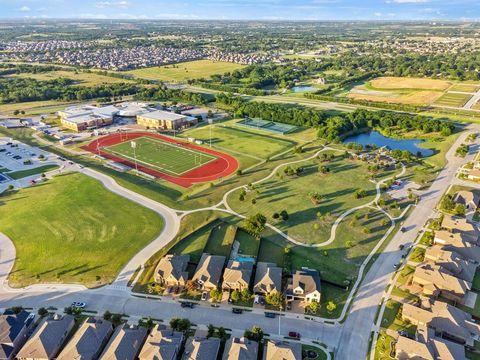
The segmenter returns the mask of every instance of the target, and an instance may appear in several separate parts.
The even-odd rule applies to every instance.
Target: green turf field
[[[14,243],[16,250],[16,260],[12,272],[9,276],[10,284],[14,286],[24,286],[36,283],[60,282],[69,283],[81,283],[87,286],[97,286],[111,282],[117,275],[120,270],[133,256],[155,238],[163,227],[163,220],[154,212],[109,191],[98,181],[79,173],[69,173],[61,175],[41,184],[5,194],[0,197],[0,231],[6,234]]]
[[[149,137],[141,137],[133,140],[136,147],[132,149],[132,141],[128,141],[111,146],[105,147],[102,150],[132,161],[136,160],[139,165],[143,165],[153,169],[161,171],[170,175],[178,176],[189,171],[215,160],[215,156],[176,145],[162,140]]]
[[[447,92],[438,99],[435,102],[436,105],[439,105],[455,107],[460,107],[464,106],[467,101],[472,97],[472,95],[459,93],[455,93]]]

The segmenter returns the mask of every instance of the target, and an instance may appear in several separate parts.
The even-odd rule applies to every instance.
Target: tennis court
[[[161,171],[173,175],[181,175],[196,168],[215,160],[215,156],[184,147],[181,143],[171,143],[163,141],[159,139],[148,137],[139,137],[139,138],[103,148],[103,151],[126,158],[132,161]]]

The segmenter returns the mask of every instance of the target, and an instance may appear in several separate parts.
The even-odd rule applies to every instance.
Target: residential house
[[[454,195],[453,200],[456,204],[460,204],[464,205],[467,211],[474,212],[476,211],[480,200],[479,196],[474,192],[473,191],[461,190],[463,191],[459,191]]]
[[[463,233],[470,237],[478,239],[479,236],[478,231],[475,226],[464,218],[447,215],[442,218],[441,228],[447,230],[452,233]]]
[[[0,360],[8,360],[13,359],[18,350],[24,345],[27,339],[28,333],[34,323],[34,314],[22,310],[22,311],[16,314],[12,313],[6,313],[0,316]]]
[[[220,339],[212,337],[211,338],[201,337],[189,337],[185,345],[185,350],[182,357],[182,360],[211,360],[217,358],[220,347]]]
[[[173,331],[172,329],[168,329],[163,325],[156,325],[148,335],[145,343],[141,350],[139,357],[139,360],[173,360],[177,359],[184,337],[182,332]]]
[[[138,355],[147,335],[147,328],[142,327],[125,323],[117,327],[102,354],[99,360],[115,360],[119,359],[126,360],[135,360]]]
[[[436,245],[440,245],[442,249],[449,251],[455,252],[464,258],[474,262],[480,263],[480,248],[475,242],[467,241],[468,237],[462,236],[445,231],[435,231],[434,244]]]
[[[479,169],[475,168],[477,169],[472,169],[468,172],[467,177],[470,180],[475,181],[479,181],[480,179],[480,169]]]
[[[442,245],[461,242],[465,241],[477,245],[478,237],[470,234],[466,232],[452,232],[444,230],[439,230],[434,232],[434,243]]]
[[[75,318],[70,315],[66,315],[62,316],[58,315],[50,315],[45,317],[37,327],[27,342],[21,349],[17,355],[17,359],[22,360],[41,360],[52,359],[56,357],[61,347],[64,343],[74,326],[75,322]]]
[[[305,268],[300,269],[302,270],[297,270],[293,276],[292,280],[288,286],[287,293],[287,299],[292,300],[301,300],[307,303],[314,301],[320,303],[321,293],[321,285],[320,276],[318,271],[311,269]]]
[[[263,360],[302,360],[302,345],[297,342],[289,342],[281,340],[269,340],[266,344],[264,349],[264,353]]]
[[[154,277],[156,282],[164,286],[184,286],[188,278],[188,273],[186,270],[190,259],[189,255],[167,255],[161,259],[155,271]]]
[[[422,360],[466,360],[465,353],[465,349],[462,345],[440,338],[435,338],[429,339],[427,343],[411,339],[400,335],[395,346],[396,355],[395,358],[399,360],[409,360],[413,359]]]
[[[222,289],[225,291],[232,291],[234,290],[241,291],[249,288],[250,282],[251,277],[253,269],[253,263],[249,261],[244,261],[230,260],[225,270],[223,278]]]
[[[472,284],[469,282],[458,278],[444,268],[435,264],[426,263],[416,267],[412,280],[412,284],[416,285],[421,287],[424,295],[437,297],[442,296],[447,299],[463,303],[465,296],[470,289]]]
[[[474,322],[471,315],[453,306],[443,302],[438,301],[434,301],[427,310],[410,304],[403,304],[402,318],[410,323],[419,327],[425,327],[433,330],[435,335],[463,345],[473,346],[475,341],[480,340],[480,325]]]
[[[250,340],[244,337],[231,337],[227,342],[225,346],[225,350],[223,356],[223,360],[257,360],[258,354],[258,343]]]
[[[440,245],[434,245],[434,246],[427,248],[425,254],[425,261],[433,263],[442,267],[447,270],[453,275],[458,278],[469,282],[473,281],[478,264],[475,263],[464,258],[460,255],[454,251],[445,250]]]
[[[256,267],[256,271],[253,290],[257,294],[264,295],[273,292],[281,292],[282,278],[282,269],[273,263],[263,262],[258,262]]]
[[[192,280],[198,284],[201,289],[206,290],[211,290],[218,287],[221,277],[225,263],[226,258],[224,256],[212,255],[203,252],[195,273]]]
[[[101,319],[102,318],[89,317],[80,327],[57,358],[57,360],[96,360],[107,343],[109,338],[113,332],[113,327],[111,322]]]

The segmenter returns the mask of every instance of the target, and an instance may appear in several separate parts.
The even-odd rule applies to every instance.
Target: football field
[[[122,142],[111,146],[103,147],[102,150],[106,152],[139,164],[172,175],[178,176],[204,165],[217,159],[215,156],[188,148],[181,145],[164,141],[150,137],[140,137],[133,140]]]

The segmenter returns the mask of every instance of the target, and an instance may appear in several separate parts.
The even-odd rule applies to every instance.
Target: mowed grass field
[[[435,101],[435,105],[440,105],[454,107],[463,107],[468,100],[473,96],[469,94],[447,92]]]
[[[125,141],[125,142],[102,148],[103,151],[122,157],[131,161],[136,161],[139,165],[144,165],[153,169],[161,171],[171,175],[180,175],[210,162],[217,158],[212,155],[190,149],[164,141],[160,139],[156,139],[149,137],[141,137],[131,141]],[[137,146],[132,149],[132,142]]]
[[[443,80],[423,78],[397,77],[380,77],[372,80],[371,82],[371,86],[378,89],[388,89],[392,90],[399,89],[411,89],[434,90],[438,90],[442,91],[445,90],[451,86],[451,82]]]
[[[123,266],[139,251],[156,237],[163,227],[163,220],[154,212],[108,191],[100,182],[78,173],[70,173],[55,177],[47,182],[15,192],[0,197],[0,231],[4,233],[15,243],[17,260],[9,277],[11,286],[25,286],[36,283],[60,282],[65,283],[80,283],[90,287],[101,285],[111,282]]]
[[[240,163],[242,167],[252,165],[260,160],[264,160],[289,149],[297,145],[296,141],[285,138],[276,137],[262,134],[263,133],[236,128],[229,125],[218,124],[216,125],[208,125],[188,130],[181,135],[186,138],[191,137],[205,141],[206,145],[210,143],[210,130],[212,137],[212,145],[220,150],[227,150],[237,157],[242,158],[248,157],[251,159],[244,159],[244,164]]]
[[[242,68],[244,65],[226,62],[217,62],[209,60],[196,60],[198,61],[193,61],[176,64],[154,67],[133,70],[125,72],[136,77],[151,80],[155,80],[171,82],[183,82],[190,79],[207,78],[215,74],[221,74]]]
[[[480,85],[476,84],[470,84],[466,83],[468,84],[456,84],[452,85],[452,87],[447,90],[451,91],[468,92],[474,93],[472,92],[478,92],[476,91],[480,90]]]
[[[93,73],[60,70],[54,71],[34,74],[28,73],[23,74],[11,75],[12,77],[31,78],[41,81],[54,80],[60,78],[66,78],[75,81],[78,85],[91,87],[100,85],[105,84],[126,83],[130,83],[135,82],[132,80],[119,78],[108,76],[101,75]]]
[[[244,215],[252,215],[258,213],[264,214],[271,223],[298,241],[308,244],[313,244],[325,241],[329,238],[331,227],[338,216],[346,210],[367,203],[375,197],[375,185],[368,180],[367,165],[361,161],[345,160],[337,151],[335,160],[327,163],[323,163],[317,160],[311,160],[295,164],[295,167],[301,166],[305,170],[298,176],[288,176],[283,173],[284,167],[280,168],[276,175],[270,179],[257,185],[254,190],[248,192],[243,201],[240,200],[240,190],[235,191],[229,196],[228,201],[232,209]],[[288,221],[273,220],[273,216],[275,212],[279,213],[285,209],[289,215]],[[315,204],[310,200],[309,192],[317,192],[323,197],[319,204]],[[360,189],[366,190],[366,197],[357,200],[354,195],[355,191]],[[323,174],[318,170],[322,165],[327,166],[331,172]],[[255,204],[251,203],[255,198]]]

